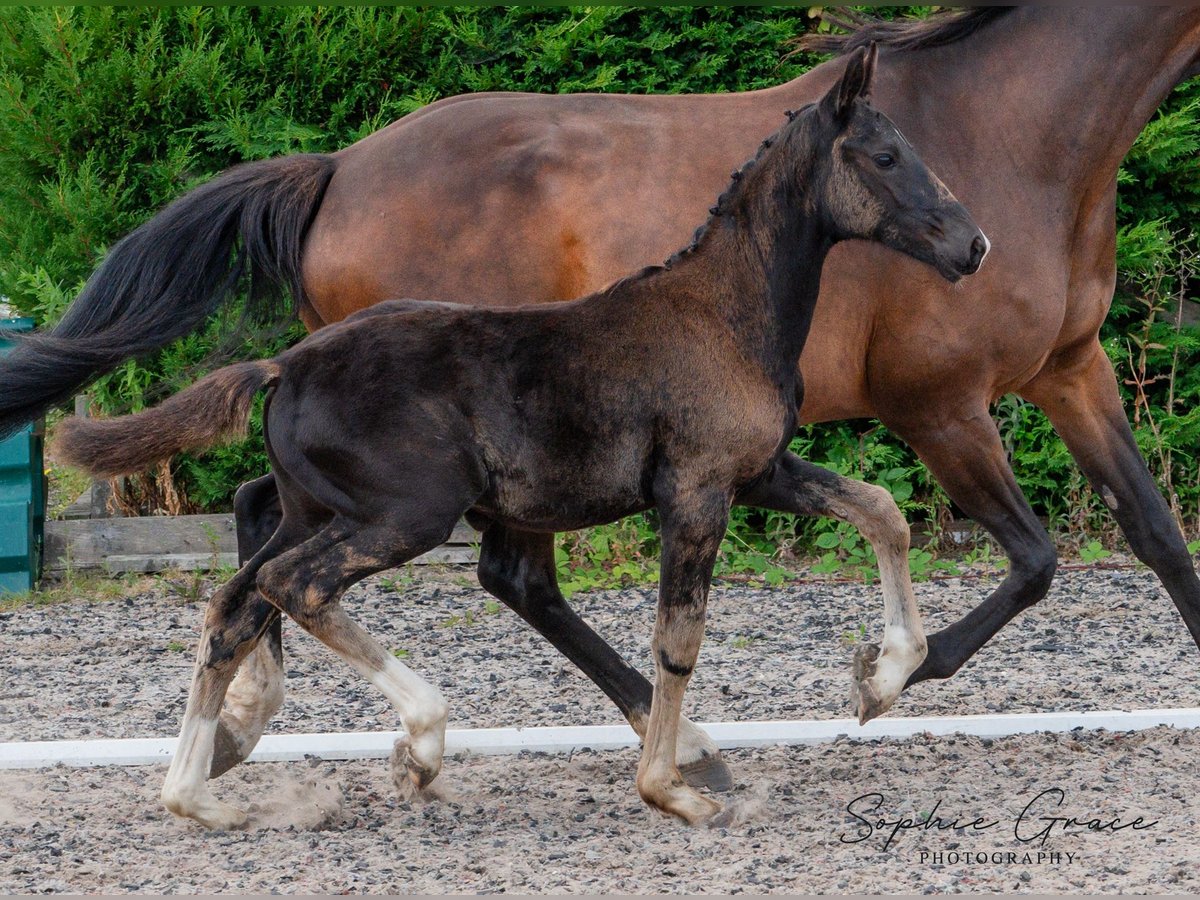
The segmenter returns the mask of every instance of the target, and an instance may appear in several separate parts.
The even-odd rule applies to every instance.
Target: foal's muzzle
[[[956,203],[935,219],[931,240],[938,270],[943,277],[952,282],[976,273],[982,265],[991,248],[990,241],[974,222],[961,204]]]

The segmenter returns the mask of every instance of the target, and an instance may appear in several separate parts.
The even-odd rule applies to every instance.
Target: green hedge
[[[299,151],[332,151],[439,97],[480,90],[672,92],[746,91],[795,77],[816,60],[784,57],[786,42],[816,24],[805,8],[704,7],[480,8],[7,8],[0,11],[0,292],[21,312],[47,322],[56,319],[110,244],[184,191],[239,161]],[[1103,335],[1123,381],[1143,383],[1145,404],[1135,404],[1136,385],[1124,384],[1131,413],[1137,408],[1138,437],[1158,477],[1173,488],[1181,515],[1194,524],[1200,504],[1200,478],[1194,450],[1200,430],[1200,375],[1197,331],[1176,328],[1160,316],[1175,293],[1191,285],[1177,274],[1196,254],[1188,229],[1200,206],[1198,107],[1200,83],[1194,81],[1178,89],[1142,137],[1121,172],[1119,209],[1121,286]],[[1095,528],[1105,521],[1058,439],[1037,410],[1008,397],[996,410],[1018,477],[1039,512],[1059,524]],[[936,516],[946,503],[907,448],[871,423],[854,422],[813,428],[796,443],[812,459],[889,484],[910,514]],[[180,342],[146,364],[125,366],[91,391],[97,405],[108,412],[133,409],[191,379],[218,339],[215,329]],[[239,482],[266,470],[260,439],[176,464],[177,485],[196,507],[221,508]],[[743,534],[792,531],[787,519],[739,520]],[[265,347],[251,335],[239,352],[259,355]]]

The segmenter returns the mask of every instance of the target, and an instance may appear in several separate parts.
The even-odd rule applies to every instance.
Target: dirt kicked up
[[[728,829],[689,828],[644,808],[634,790],[635,751],[449,759],[439,783],[442,800],[404,802],[394,797],[385,760],[243,765],[215,783],[217,794],[251,812],[246,831],[210,834],[163,811],[157,798],[165,768],[147,767],[0,772],[0,892],[43,892],[765,892],[1080,891],[1187,892],[1197,890],[1197,732],[1156,729],[1131,735],[1090,732],[984,740],[959,736],[730,752],[739,820]],[[1164,593],[1144,571],[1065,572],[1044,604],[1019,618],[953,680],[919,686],[900,700],[892,715],[1196,706],[1196,652]],[[157,593],[122,601],[12,610],[0,617],[0,740],[173,735],[186,693],[201,610]],[[478,590],[442,583],[401,584],[378,578],[348,597],[346,607],[446,693],[454,727],[523,724],[597,724],[616,720],[615,710],[506,610],[495,611]],[[876,589],[855,585],[790,584],[778,589],[718,586],[688,712],[696,720],[846,716],[851,645],[865,624],[868,640],[879,633]],[[291,628],[286,637],[289,697],[274,732],[398,728],[390,709],[311,639]],[[638,589],[578,597],[580,610],[635,663],[648,670],[653,592]],[[918,599],[931,630],[958,615],[993,583],[966,579],[918,585]]]

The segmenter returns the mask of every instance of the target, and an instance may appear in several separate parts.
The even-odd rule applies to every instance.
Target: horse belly
[[[516,455],[515,461],[489,467],[489,489],[476,505],[479,510],[511,525],[534,531],[563,531],[607,523],[649,507],[642,452],[631,446],[611,446],[603,449],[587,443],[586,438],[579,436],[580,452],[540,453],[527,461]]]

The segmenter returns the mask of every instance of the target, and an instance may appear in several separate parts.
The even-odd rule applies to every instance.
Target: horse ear
[[[864,68],[863,85],[860,91],[859,95],[863,100],[869,98],[876,70],[876,66],[878,57],[878,45],[875,41],[871,42],[867,51],[867,56],[864,62]]]
[[[835,121],[842,122],[847,118],[856,99],[864,95],[869,87],[877,51],[873,43],[869,49],[861,47],[854,51],[849,58],[841,79],[829,90],[823,102],[830,110]]]

